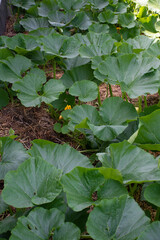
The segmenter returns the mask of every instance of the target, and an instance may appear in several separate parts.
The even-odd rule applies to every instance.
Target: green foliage
[[[29,0],[25,1],[13,0],[11,2],[17,12],[15,26],[19,32],[22,29],[29,32],[24,34],[20,33],[12,37],[0,36],[0,109],[18,98],[25,107],[39,107],[42,102],[48,105],[51,116],[57,118],[53,128],[60,134],[67,134],[78,143],[77,149],[81,149],[82,153],[66,144],[60,145],[46,140],[38,139],[33,140],[31,148],[27,151],[15,138],[14,131],[10,131],[10,137],[0,137],[0,179],[4,181],[4,188],[0,197],[0,211],[2,219],[0,223],[0,239],[21,240],[38,240],[42,239],[69,240],[91,239],[100,240],[159,240],[159,221],[150,223],[150,219],[134,200],[134,194],[139,188],[139,184],[150,182],[144,191],[144,199],[158,208],[155,220],[160,220],[159,213],[160,160],[144,150],[160,151],[160,134],[159,130],[160,114],[160,104],[147,107],[147,94],[160,93],[160,41],[159,0],[136,0],[132,1],[126,0],[41,0]],[[102,82],[111,95],[102,101],[99,91]],[[122,98],[112,96],[112,85],[118,85],[122,92]],[[139,97],[139,105],[138,114],[130,100]],[[62,69],[64,73],[60,80],[55,73]],[[94,100],[94,106],[81,102],[88,102]],[[53,80],[49,69],[53,66]],[[143,110],[142,101],[143,95],[145,107]],[[94,155],[90,156],[92,151]]]

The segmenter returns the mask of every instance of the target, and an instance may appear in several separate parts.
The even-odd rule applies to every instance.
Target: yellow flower
[[[72,105],[68,105],[63,109],[66,110],[72,109],[71,106]],[[60,115],[59,118],[59,120],[63,119],[62,115]]]
[[[71,105],[67,105],[64,109],[64,110],[68,110],[71,109]]]

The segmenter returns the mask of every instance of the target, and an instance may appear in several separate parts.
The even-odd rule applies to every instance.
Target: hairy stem
[[[142,111],[142,97],[140,95],[138,98],[139,109],[139,113],[143,112]]]
[[[147,104],[147,98],[148,97],[144,96],[144,101],[145,107],[149,106]]]
[[[109,87],[110,97],[113,97],[113,94],[111,85],[109,83]]]

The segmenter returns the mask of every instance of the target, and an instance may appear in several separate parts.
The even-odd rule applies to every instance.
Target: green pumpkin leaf
[[[100,204],[93,209],[89,216],[87,223],[87,230],[93,239],[100,240],[105,240],[103,239],[110,240],[114,239],[117,240],[135,240],[139,236],[141,232],[143,232],[146,226],[149,225],[149,218],[146,217],[144,213],[135,201],[135,200],[127,196],[121,196],[121,197],[108,200],[102,200]]]
[[[0,214],[1,214],[7,210],[8,209],[8,205],[3,201],[2,196],[0,193]]]
[[[55,56],[57,56],[61,58],[73,58],[77,56],[78,56],[79,52],[78,52],[79,50],[80,42],[74,38],[72,37],[69,38],[63,35],[57,34],[58,33],[53,33],[52,35],[46,36],[39,40],[39,42],[43,45],[44,51],[48,54]]]
[[[109,34],[105,33],[98,34],[98,33],[91,32],[87,34],[86,37],[85,42],[86,40],[86,44],[81,46],[79,51],[82,58],[83,57],[88,58],[92,58],[98,56],[107,55],[114,51],[114,43],[117,41],[111,38]]]
[[[52,12],[53,12],[59,9],[58,5],[56,0],[42,0],[44,1],[40,2],[40,6],[38,8],[38,15],[44,17],[48,17],[49,13]]]
[[[20,240],[28,240],[26,239],[35,240],[39,240],[43,239],[44,240],[48,240],[52,234],[52,230],[55,229],[59,228],[64,223],[64,219],[65,217],[63,213],[57,209],[53,208],[49,210],[48,210],[41,208],[35,208],[35,209],[31,211],[27,217],[23,216],[19,218],[16,227],[12,230],[10,240],[17,240],[17,238]]]
[[[108,76],[107,80],[108,80],[110,84],[119,84],[121,87],[122,92],[127,92],[127,93],[131,98],[135,98],[139,96],[148,94],[148,93],[152,94],[157,92],[159,87],[159,71],[149,71],[153,68],[156,69],[159,67],[160,62],[157,58],[149,57],[143,57],[139,56],[138,58],[133,54],[126,54],[115,58],[117,57],[107,57],[104,62],[100,63],[98,69],[101,74],[106,75]],[[114,66],[114,68],[112,67],[110,66]]]
[[[43,71],[39,69],[32,69],[22,80],[14,83],[12,87],[13,90],[18,92],[17,96],[21,101],[23,105],[27,107],[32,106],[36,106],[41,104],[41,102],[50,103],[55,100],[58,99],[60,94],[65,91],[65,87],[60,80],[52,79],[49,80],[44,86],[44,88],[43,85],[46,81],[46,77],[44,71]],[[43,90],[42,91],[42,86],[43,88]]]
[[[61,79],[63,83],[66,87],[66,88],[70,88],[72,85],[78,81],[85,80],[94,80],[93,69],[92,71],[91,66],[90,64],[86,64],[86,65],[79,66],[74,68],[71,70],[66,71],[63,75]]]
[[[80,29],[81,30],[87,30],[92,23],[92,22],[89,16],[84,12],[80,12],[78,13],[77,13],[75,17],[71,22],[71,24],[75,27]]]
[[[33,0],[12,0],[12,5],[17,6],[15,7],[20,7],[26,10],[27,10],[33,6],[35,5],[35,1]]]
[[[140,35],[138,36],[134,37],[136,38],[131,38],[126,41],[128,43],[133,46],[134,52],[138,53],[138,52],[146,50],[151,47],[154,41],[154,40],[144,35]]]
[[[86,3],[85,0],[68,0],[66,3],[66,0],[58,0],[58,2],[59,6],[67,11],[72,9],[73,10],[78,10],[82,8]]]
[[[51,202],[58,196],[61,191],[61,187],[59,182],[61,171],[56,169],[55,167],[48,163],[40,157],[31,158],[22,163],[17,170],[8,172],[5,178],[5,183],[4,188],[2,192],[2,196],[4,200],[7,204],[11,205],[17,208],[21,208],[32,207],[35,205],[39,205]]]
[[[16,225],[17,221],[17,219],[15,215],[11,216],[9,216],[4,218],[4,219],[0,221],[0,234],[5,233],[12,230]]]
[[[154,222],[153,222],[147,227],[146,228],[143,233],[139,236],[137,240],[149,240],[153,239],[155,240],[159,240],[160,223],[159,221],[158,221]]]
[[[32,157],[36,157],[37,156],[41,157],[45,160],[53,165],[58,169],[60,169],[62,170],[64,174],[69,172],[74,168],[78,166],[92,168],[92,166],[88,158],[85,156],[81,154],[73,148],[66,144],[62,145],[56,144],[52,142],[44,140],[39,140],[37,139],[32,142],[33,145],[29,151],[29,153]]]
[[[8,49],[7,48],[3,48],[1,49],[0,50],[0,60],[5,59],[10,56],[13,56],[12,52]]]
[[[75,12],[71,11],[64,12],[58,11],[53,12],[53,11],[48,15],[49,21],[49,22],[52,26],[57,27],[64,27],[70,23],[75,16]]]
[[[9,38],[6,40],[6,44],[9,49],[13,50],[19,54],[24,55],[27,53],[32,51],[35,50],[39,49],[38,43],[36,42],[36,38],[28,35],[20,34],[18,34],[12,37],[13,38]]]
[[[55,240],[67,240],[65,239],[79,240],[80,238],[80,229],[74,224],[70,222],[67,222],[63,224],[60,228],[55,230],[54,237]]]
[[[109,157],[107,153],[101,154],[102,155],[97,154],[104,167],[108,167],[116,169],[118,169],[121,174],[122,174],[124,184],[125,183],[139,183],[144,182],[159,181],[160,179],[160,171],[158,168],[158,161],[150,154],[146,152],[140,148],[130,144],[126,141],[124,141],[120,143],[111,144],[109,147],[110,156]]]
[[[118,18],[117,14],[116,16],[114,12],[109,9],[105,11],[103,11],[103,12],[99,14],[98,18],[100,22],[105,23],[115,24],[118,22]]]
[[[160,207],[160,184],[158,183],[154,183],[152,184],[151,184],[145,188],[144,195],[145,199],[149,202],[153,204],[158,207]]]
[[[88,29],[89,29],[89,32],[92,32],[100,34],[103,33],[108,33],[109,31],[109,25],[107,24],[101,24],[97,22],[96,22],[91,25],[90,26]]]
[[[32,66],[31,60],[30,60],[23,56],[17,55],[14,57],[9,57],[4,60],[1,60],[0,63],[0,73],[1,71],[0,80],[1,80],[5,82],[14,83],[16,81],[17,81],[23,77],[21,75]]]
[[[90,206],[91,205],[98,204],[98,202],[105,198],[111,198],[125,194],[126,194],[126,190],[121,183],[111,179],[107,180],[106,181],[102,174],[100,174],[99,169],[88,169],[80,167],[77,167],[69,173],[63,176],[61,180],[61,182],[63,186],[64,192],[66,192],[69,206],[75,211],[80,211]],[[110,178],[110,175],[107,176]],[[110,188],[107,187],[110,186]]]
[[[137,137],[136,137],[134,142],[138,144],[141,147],[148,150],[155,150],[160,151],[160,130],[157,126],[159,125],[160,117],[160,110],[157,110],[146,116],[140,117],[139,121],[139,128]]]
[[[123,101],[121,98],[117,97],[113,97],[105,99],[100,109],[99,113],[102,119],[102,123],[101,125],[95,124],[95,125],[89,122],[88,123],[89,128],[90,128],[95,136],[101,140],[105,141],[109,141],[114,139],[115,138],[124,131],[127,126],[127,122],[128,120],[132,120],[137,118],[137,113],[133,105]]]
[[[157,21],[158,15],[156,14],[152,14],[152,15],[145,17],[139,19],[140,22],[144,28],[145,31],[148,31],[152,33],[157,33],[156,27],[155,25]]]
[[[69,129],[74,131],[74,129],[76,126],[76,125],[80,124],[83,120],[87,118],[90,122],[91,123],[95,124],[99,124],[101,121],[101,119],[98,112],[95,107],[94,107],[90,105],[83,105],[79,106],[75,106],[69,113],[68,115],[69,121],[70,119],[68,126],[69,124]]]
[[[0,179],[4,179],[5,176],[8,171],[12,170],[16,170],[20,164],[24,162],[27,158],[28,160],[28,156],[25,149],[21,143],[14,140],[9,137],[1,137],[0,140],[0,154],[1,158],[0,165]]]
[[[27,31],[31,31],[35,30],[39,28],[48,28],[49,26],[48,20],[47,18],[39,17],[37,18],[32,18],[22,19],[20,22],[20,23],[24,28]]]
[[[131,28],[135,27],[136,24],[134,20],[135,20],[134,18],[134,14],[132,13],[123,13],[125,14],[120,14],[118,17],[118,22],[122,27],[130,29]]]
[[[78,96],[80,101],[84,102],[88,102],[96,99],[98,95],[98,88],[97,84],[91,81],[87,80],[83,80],[79,81],[75,83],[70,87],[69,92],[72,96]]]

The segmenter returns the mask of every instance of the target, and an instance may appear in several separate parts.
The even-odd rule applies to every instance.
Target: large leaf
[[[80,101],[84,102],[88,102],[96,99],[98,95],[98,87],[96,83],[88,80],[83,80],[76,82],[70,87],[69,92],[72,96],[78,96]]]
[[[39,49],[38,45],[36,41],[36,38],[33,37],[28,35],[20,34],[18,34],[12,37],[13,38],[9,38],[6,40],[6,44],[8,48],[13,50],[17,52],[19,54],[24,55],[30,51],[31,51]]]
[[[105,141],[109,141],[114,139],[115,138],[124,131],[127,126],[127,120],[131,120],[136,119],[137,115],[137,113],[133,105],[123,101],[121,98],[117,97],[111,97],[113,98],[109,98],[105,99],[100,109],[99,113],[102,119],[102,121],[101,125],[95,124],[93,124],[89,122],[88,123],[89,128],[90,128],[95,136],[101,140]]]
[[[145,31],[148,31],[153,33],[157,33],[156,27],[155,25],[157,21],[158,15],[156,14],[152,14],[152,15],[145,17],[139,19],[139,20],[144,28]]]
[[[59,182],[61,171],[56,169],[55,167],[38,156],[37,158],[31,158],[22,163],[17,170],[8,172],[5,178],[5,184],[4,188],[2,192],[2,196],[4,200],[7,204],[11,205],[17,208],[21,208],[32,207],[35,205],[40,205],[46,203],[51,202],[58,196],[61,191],[61,187]]]
[[[86,3],[85,4],[85,0],[67,0],[69,1],[63,0],[58,0],[58,2],[60,6],[61,7],[68,11],[69,10],[78,10],[82,8]]]
[[[17,81],[23,77],[21,75],[32,66],[31,62],[32,61],[23,56],[17,55],[14,57],[8,57],[7,59],[3,60],[0,61],[0,80],[5,81],[3,82],[8,82],[12,83],[16,81]]]
[[[67,235],[68,239],[72,239],[72,235],[73,236],[73,240],[78,240],[80,236],[80,231],[74,224],[70,224],[64,223],[64,221],[65,217],[63,213],[57,209],[53,208],[49,210],[48,210],[41,208],[37,208],[33,210],[32,210],[28,216],[24,218],[24,216],[19,218],[16,227],[12,230],[10,240],[29,240],[27,239],[34,240],[47,240],[51,238],[54,233],[54,238],[55,240],[59,240],[64,239],[61,235],[61,228],[64,229],[68,226],[70,231]]]
[[[17,219],[15,215],[11,216],[11,215],[4,218],[4,219],[0,221],[0,234],[5,233],[12,230],[16,225]]]
[[[34,36],[37,37],[38,36],[39,37],[40,36],[45,37],[43,36],[47,36],[55,32],[55,29],[53,28],[38,28],[38,29],[31,31],[30,31],[28,35]]]
[[[104,55],[111,54],[112,51],[113,53],[114,47],[114,43],[117,41],[113,39],[107,33],[103,33],[99,34],[97,33],[91,32],[89,33],[88,33],[85,40],[86,42],[86,44],[81,46],[80,49],[80,55],[83,57],[88,58],[92,58],[96,56],[100,56]]]
[[[124,183],[133,183],[131,182],[137,183],[141,182],[158,181],[160,180],[160,171],[158,168],[158,161],[150,154],[146,152],[140,148],[130,144],[126,141],[124,141],[120,143],[111,144],[109,147],[110,156],[106,153],[98,155],[101,157],[99,158],[102,162],[103,166],[112,168],[117,169],[121,172],[123,179]]]
[[[104,62],[101,63],[98,68],[101,74],[109,76],[108,77],[108,81],[112,84],[119,84],[121,87],[122,92],[127,92],[128,94],[131,98],[135,98],[141,95],[145,95],[148,93],[152,93],[152,94],[157,92],[159,87],[159,72],[155,71],[149,72],[152,68],[156,69],[160,66],[160,62],[157,58],[149,57],[143,57],[139,56],[138,58],[133,54],[127,54],[117,57],[107,57]],[[112,67],[110,66],[114,66],[114,68]]]
[[[119,182],[112,180],[106,180],[105,182],[105,179],[98,169],[88,169],[80,167],[77,167],[69,173],[63,176],[61,180],[63,187],[65,193],[66,191],[68,204],[74,211],[80,211],[92,205],[96,204],[100,201],[105,198],[111,198],[125,194],[126,194],[126,190]],[[105,176],[106,178],[110,178],[110,174]]]
[[[137,118],[137,116],[138,116],[134,106],[131,104],[122,100],[122,98],[118,97],[110,97],[112,98],[107,98],[104,100],[99,112],[100,116],[102,117],[103,121],[110,125],[117,125],[125,123],[128,120],[132,120]]]
[[[92,22],[89,16],[84,12],[79,12],[75,15],[77,16],[71,21],[71,24],[75,27],[80,29],[81,30],[87,30],[88,28],[92,23]]]
[[[93,70],[92,71],[91,66],[90,64],[86,64],[78,67],[76,67],[71,70],[66,71],[63,75],[61,79],[64,85],[68,88],[70,88],[75,82],[83,80],[92,80],[94,79]]]
[[[118,18],[117,14],[116,16],[114,12],[109,9],[105,11],[103,11],[103,12],[99,14],[98,18],[100,22],[104,23],[108,23],[115,24],[118,22]]]
[[[72,11],[67,11],[66,13],[61,11],[54,11],[56,12],[52,12],[48,15],[49,21],[50,24],[55,27],[63,27],[69,24],[74,17],[75,17],[75,13]]]
[[[145,56],[151,56],[158,57],[159,59],[160,55],[160,41],[157,41],[151,45],[148,49],[146,47],[146,51],[144,53]]]
[[[10,56],[13,56],[12,52],[8,49],[6,48],[0,48],[0,60],[3,59],[5,59]]]
[[[133,38],[128,39],[126,42],[133,46],[133,48],[135,52],[139,52],[143,50],[145,50],[151,47],[153,43],[154,40],[144,35],[140,35],[136,37],[132,39]]]
[[[0,193],[0,214],[1,214],[7,210],[8,209],[8,205],[6,204],[2,198],[2,196]]]
[[[142,148],[150,150],[156,150],[160,151],[160,130],[157,126],[159,125],[160,119],[160,110],[157,110],[146,116],[140,117],[140,120],[138,134],[134,142],[140,145]]]
[[[12,5],[13,5],[17,7],[20,7],[26,10],[27,10],[31,7],[35,5],[35,1],[33,0],[13,0],[11,1]]]
[[[135,20],[134,15],[133,13],[123,13],[125,14],[120,14],[118,17],[118,22],[121,26],[125,28],[125,27],[129,29],[135,27],[136,24],[134,20]]]
[[[160,184],[158,183],[154,183],[152,184],[151,184],[145,188],[144,194],[145,200],[146,200],[151,203],[158,207],[160,207]]]
[[[27,107],[30,106],[36,106],[41,104],[41,102],[49,103],[57,99],[61,93],[65,91],[65,87],[60,80],[52,79],[49,80],[44,86],[44,88],[43,85],[46,81],[46,77],[44,71],[43,71],[39,69],[32,69],[22,80],[14,83],[12,88],[14,89],[12,90],[18,91],[17,97],[21,100],[21,101],[23,105]],[[43,90],[42,91],[42,86],[43,88]]]
[[[79,240],[80,238],[80,229],[74,224],[70,222],[68,222],[64,223],[58,230],[57,228],[54,234],[54,239],[57,240],[67,240],[65,239]]]
[[[69,124],[69,128],[74,131],[75,126],[79,124],[85,119],[87,118],[90,122],[91,123],[95,124],[99,124],[101,121],[99,114],[95,107],[94,107],[90,105],[82,105],[78,106],[75,106],[70,112],[68,116],[69,120],[70,118]]]
[[[95,8],[99,10],[104,8],[109,5],[109,1],[103,0],[90,0],[89,3],[91,4],[92,8]]]
[[[20,22],[20,24],[24,27],[26,31],[31,31],[35,30],[39,28],[45,28],[43,27],[48,28],[49,26],[48,19],[46,18],[42,18],[38,17],[40,18],[32,18],[22,19]]]
[[[8,171],[12,170],[16,170],[21,163],[25,161],[28,157],[28,156],[25,149],[21,143],[14,140],[8,137],[1,137],[0,140],[0,159],[1,157],[0,166],[0,179],[4,179],[5,176]]]
[[[58,8],[57,1],[55,0],[42,0],[44,1],[40,2],[40,7],[38,7],[38,12],[39,16],[45,17],[49,17],[48,16],[49,13],[54,11],[57,10],[58,10],[59,6]]]
[[[141,232],[143,232],[146,226],[149,225],[149,218],[146,217],[144,213],[135,201],[135,200],[127,196],[121,196],[121,197],[108,200],[104,200],[96,207],[94,209],[90,214],[87,223],[87,230],[93,239],[100,240],[113,240],[111,239],[120,240],[135,240],[139,236]]]
[[[143,233],[139,236],[137,240],[151,240],[151,239],[155,240],[159,240],[160,223],[159,221],[158,221],[154,222],[153,222],[147,227],[146,228]]]
[[[71,38],[55,33],[52,34],[48,36],[46,36],[38,41],[40,41],[40,42],[43,46],[45,52],[51,55],[56,56],[63,58],[73,58],[77,56],[78,56],[79,52],[78,52],[80,44],[80,42],[74,38],[70,37]]]
[[[29,154],[33,157],[39,156],[43,158],[45,160],[53,165],[57,168],[62,170],[64,174],[69,172],[74,168],[77,166],[92,168],[92,166],[88,158],[85,156],[81,154],[73,148],[66,144],[62,145],[56,144],[52,142],[44,140],[37,140],[39,139],[32,141],[33,145],[32,147],[29,151]]]

